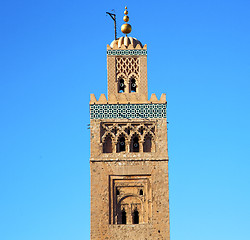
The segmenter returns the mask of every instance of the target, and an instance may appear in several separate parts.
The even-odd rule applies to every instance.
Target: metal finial
[[[121,26],[121,31],[127,35],[127,34],[131,32],[132,28],[130,24],[126,23]],[[126,5],[124,13],[125,15],[123,18],[124,22],[128,22],[129,21],[129,17],[127,16],[128,12],[127,10],[127,6]]]

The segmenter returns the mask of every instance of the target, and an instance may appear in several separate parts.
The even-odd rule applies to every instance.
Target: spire
[[[132,29],[131,25],[127,23],[124,23],[121,27],[121,31],[126,34],[126,35],[130,33]],[[124,22],[128,22],[129,21],[129,17],[126,15],[128,14],[127,7],[125,7],[125,11],[124,12],[125,16],[123,18]]]

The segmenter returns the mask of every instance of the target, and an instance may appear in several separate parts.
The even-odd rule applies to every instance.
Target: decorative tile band
[[[90,105],[90,119],[143,119],[162,118],[166,118],[166,105],[165,103],[163,104],[94,104]]]
[[[141,50],[136,49],[134,50],[107,50],[107,55],[147,55],[147,50]]]

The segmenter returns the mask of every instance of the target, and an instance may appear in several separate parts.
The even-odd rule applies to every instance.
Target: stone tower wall
[[[115,240],[145,240],[160,239],[169,240],[169,204],[168,181],[168,161],[151,161],[147,160],[135,161],[128,161],[102,161],[98,162],[94,161],[90,162],[91,172],[91,240],[102,240],[106,239]],[[112,197],[110,194],[112,177],[115,178],[119,176],[125,176],[132,179],[135,176],[145,176],[150,178],[148,193],[146,194],[151,194],[149,204],[151,209],[146,209],[151,212],[150,217],[146,223],[138,224],[112,224],[112,220],[110,216],[111,208],[111,201]]]
[[[169,226],[169,207],[167,129],[166,112],[166,95],[162,94],[159,100],[154,93],[148,100],[147,79],[147,46],[131,45],[118,47],[116,41],[112,49],[108,44],[107,51],[108,91],[108,100],[103,93],[97,101],[95,94],[91,94],[90,105],[90,140],[91,144],[90,157],[91,185],[91,240],[123,240],[128,239],[133,240],[170,239]],[[131,92],[131,79],[136,82],[136,92]],[[123,92],[118,92],[121,78],[125,85]]]

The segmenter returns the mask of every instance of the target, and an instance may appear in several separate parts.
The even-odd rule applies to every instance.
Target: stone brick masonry
[[[108,100],[103,93],[98,100],[91,93],[90,106],[91,117],[90,124],[90,140],[91,144],[90,157],[91,185],[91,240],[144,240],[159,239],[170,240],[169,215],[168,158],[167,137],[166,104],[166,97],[164,93],[158,101],[154,93],[148,101],[147,80],[147,46],[128,44],[118,46],[118,39],[112,43],[112,48],[108,45],[107,50],[108,90]]]

